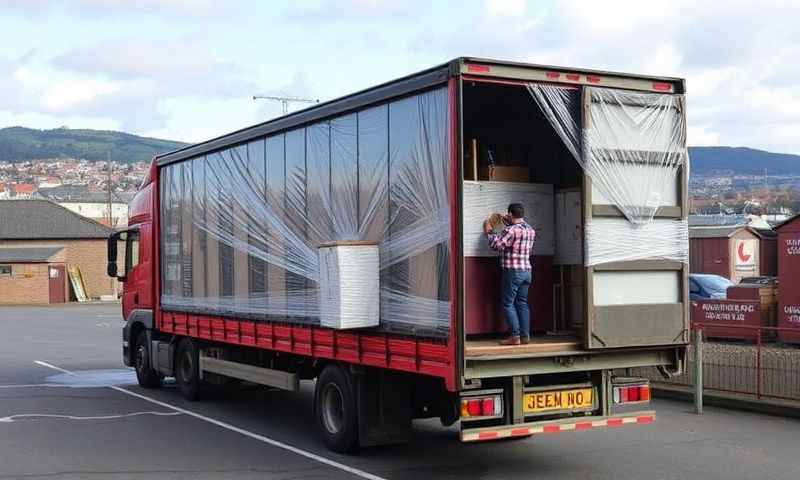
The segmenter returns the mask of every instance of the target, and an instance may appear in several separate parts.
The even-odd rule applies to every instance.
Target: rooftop
[[[87,185],[75,185],[68,184],[52,187],[39,189],[36,195],[37,197],[61,203],[65,202],[78,203],[108,203],[108,192],[104,191],[91,191]],[[127,203],[130,199],[128,194],[113,192],[111,200],[115,203]]]
[[[65,247],[22,247],[20,248],[0,248],[0,263],[46,263],[53,256]]]
[[[750,229],[742,225],[736,226],[693,226],[689,228],[689,238],[728,238],[736,232],[742,229],[746,229],[752,232]]]
[[[95,221],[84,217],[48,200],[0,200],[0,240],[21,239],[31,240],[46,239],[90,239],[107,238],[114,230]]]

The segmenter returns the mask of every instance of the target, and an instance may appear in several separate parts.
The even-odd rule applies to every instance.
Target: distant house
[[[58,177],[54,177],[50,176],[43,179],[39,182],[38,186],[39,190],[46,188],[51,188],[60,186],[62,183]]]
[[[77,214],[55,203],[44,200],[1,200],[0,205],[0,274],[3,278],[0,284],[0,303],[46,303],[39,284],[37,294],[29,293],[31,278],[40,278],[47,264],[47,273],[52,283],[63,282],[66,300],[77,297],[66,274],[77,267],[81,274],[86,295],[90,298],[112,295],[116,295],[119,290],[118,282],[106,276],[107,252],[107,239],[113,229]],[[58,275],[58,265],[63,265],[64,275],[54,280],[52,275]],[[48,284],[48,293],[58,291],[58,286]]]
[[[112,193],[111,204],[111,221],[109,225],[109,200],[107,192],[93,191],[86,185],[62,185],[57,187],[39,189],[34,197],[52,201],[78,214],[109,226],[114,227],[126,226],[128,221],[128,209],[127,202],[129,198],[124,194]]]
[[[69,297],[69,288],[64,260],[64,247],[0,247],[0,304],[29,304],[64,303]]]
[[[768,269],[773,269],[774,255],[767,256],[762,253],[761,239],[767,234],[751,227],[739,225],[732,226],[693,226],[689,228],[690,248],[690,273],[699,273],[716,274],[727,278],[736,284],[744,277],[758,276],[762,274],[761,265],[763,257],[767,257]],[[765,239],[773,249],[775,245],[774,240]]]
[[[770,227],[767,221],[763,219],[758,215],[732,214],[721,215],[717,214],[710,214],[706,215],[689,215],[689,227],[721,227],[726,226],[730,227],[737,226],[748,226],[761,229],[769,229]]]
[[[10,192],[9,191],[4,184],[0,184],[0,200],[6,199],[10,198],[9,197]]]
[[[33,184],[22,183],[18,184],[10,184],[10,198],[15,199],[27,199],[31,198],[33,194],[37,191],[37,187]]]

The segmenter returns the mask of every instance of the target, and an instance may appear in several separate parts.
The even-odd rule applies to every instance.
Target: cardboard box
[[[493,166],[482,166],[480,169],[480,178],[484,180],[504,182],[520,182],[524,183],[530,181],[530,170],[528,167],[512,166],[501,166],[495,165]]]

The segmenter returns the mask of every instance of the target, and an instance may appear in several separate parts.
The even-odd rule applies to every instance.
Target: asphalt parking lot
[[[249,389],[194,404],[182,399],[173,384],[156,391],[138,388],[132,371],[122,367],[119,304],[52,307],[0,307],[0,475],[0,479],[154,478],[197,479],[213,478],[260,479],[369,478],[373,479],[470,478],[690,479],[705,478],[746,479],[799,479],[800,421],[711,408],[702,416],[693,415],[689,404],[663,400],[653,402],[659,416],[656,424],[480,444],[460,444],[456,427],[442,428],[437,421],[416,422],[414,441],[408,445],[368,449],[355,456],[337,455],[325,449],[316,433],[311,415],[311,383],[298,393]]]

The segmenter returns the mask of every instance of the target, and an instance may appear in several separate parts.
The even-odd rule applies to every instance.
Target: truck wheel
[[[148,341],[146,332],[143,330],[139,332],[136,338],[134,354],[134,365],[138,383],[141,387],[149,389],[160,387],[163,377],[151,367],[151,363],[150,346]]]
[[[182,394],[187,400],[192,401],[198,400],[201,396],[202,392],[202,383],[199,373],[199,350],[194,342],[190,339],[184,338],[178,344],[174,366],[176,382]]]
[[[341,368],[334,364],[330,364],[324,368],[317,381],[315,389],[315,411],[319,428],[322,434],[324,442],[329,449],[341,453],[349,453],[356,450],[358,437],[357,410],[352,378]]]

